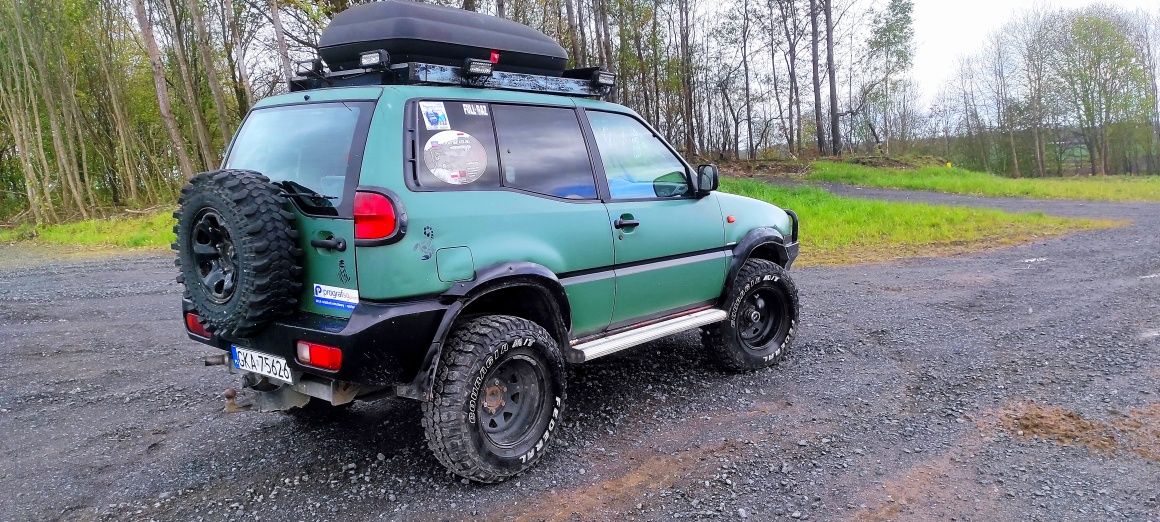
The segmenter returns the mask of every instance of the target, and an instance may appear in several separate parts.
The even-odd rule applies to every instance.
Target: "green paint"
[[[479,270],[504,263],[525,262],[540,264],[558,275],[585,272],[583,276],[563,279],[572,314],[572,335],[597,333],[609,325],[717,298],[722,290],[728,262],[726,247],[756,226],[775,226],[789,235],[789,217],[774,206],[754,200],[717,193],[700,199],[682,198],[642,201],[560,200],[511,190],[418,192],[407,186],[406,147],[411,146],[403,116],[409,101],[422,99],[534,104],[565,107],[581,107],[635,115],[625,107],[599,101],[511,91],[429,86],[385,86],[320,90],[272,97],[257,106],[348,100],[377,100],[369,131],[358,185],[385,189],[396,194],[408,218],[406,235],[394,244],[353,247],[353,222],[348,219],[297,217],[307,261],[303,310],[340,316],[349,315],[313,304],[313,283],[357,289],[362,299],[389,301],[436,295],[448,290],[454,282],[471,280]],[[323,238],[330,234],[348,239],[352,246],[344,252],[322,251],[309,246],[309,238]],[[642,223],[633,229],[615,229],[612,222],[626,214]],[[342,282],[337,265],[340,259],[357,281]],[[657,262],[657,258],[675,258],[701,251],[712,253],[691,259]],[[735,215],[737,222],[725,225],[725,215]]]
[[[323,285],[358,290],[355,274],[355,249],[349,246],[343,252],[316,248],[310,245],[310,239],[345,238],[348,242],[353,242],[354,232],[353,221],[348,219],[306,216],[296,210],[295,227],[299,233],[299,247],[303,250],[304,288],[300,300],[300,308],[305,311],[338,317],[349,317],[351,312],[317,304],[314,300],[315,285]]]
[[[469,281],[475,278],[475,269],[470,249],[466,247],[440,248],[436,253],[436,261],[439,278],[442,282],[449,283],[460,281]]]
[[[615,258],[617,264],[634,263],[658,258],[678,256],[688,253],[722,248],[724,244],[722,218],[716,194],[700,199],[677,199],[648,201],[612,202],[607,204],[611,218],[634,219],[640,222],[639,226],[616,233]],[[726,259],[722,256],[692,263],[657,263],[631,269],[618,269],[616,275],[616,302],[612,322],[619,322],[717,298],[721,294],[726,267]]]

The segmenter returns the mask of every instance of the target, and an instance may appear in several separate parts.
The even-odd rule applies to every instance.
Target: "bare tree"
[[[185,178],[192,178],[194,171],[190,158],[186,151],[183,137],[177,125],[168,93],[163,64],[150,19],[143,0],[132,0],[135,14],[149,58],[156,90],[159,109],[163,121],[170,139],[182,173]]]
[[[819,41],[818,18],[819,13],[816,0],[809,0],[809,15],[811,27],[811,50],[812,80],[814,104],[814,118],[818,155],[825,155],[826,150],[825,137],[825,128],[822,121],[821,82],[819,67]]]
[[[826,29],[826,45],[827,53],[826,57],[829,93],[830,129],[831,151],[834,156],[841,154],[842,147],[837,90],[837,79],[834,56],[834,26],[832,8],[832,0],[823,0]]]

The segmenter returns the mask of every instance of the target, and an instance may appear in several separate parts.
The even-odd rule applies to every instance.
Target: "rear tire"
[[[546,450],[554,430],[561,421],[566,399],[564,361],[558,345],[544,328],[528,320],[513,316],[491,315],[469,319],[455,328],[445,346],[433,391],[433,399],[423,403],[423,425],[429,447],[441,464],[457,475],[477,482],[494,483],[516,476],[534,465]]]
[[[725,321],[702,328],[702,341],[715,363],[724,369],[736,372],[751,371],[775,365],[786,356],[797,332],[798,310],[798,293],[794,283],[785,269],[773,262],[761,259],[747,259],[731,284],[724,306],[728,314]]]

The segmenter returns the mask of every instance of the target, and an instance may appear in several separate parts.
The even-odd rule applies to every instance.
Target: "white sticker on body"
[[[314,301],[317,305],[329,308],[348,311],[353,310],[358,303],[359,299],[359,295],[357,290],[318,284],[314,284]]]
[[[419,104],[420,111],[427,130],[447,130],[451,128],[447,113],[443,102],[437,102],[421,101]]]
[[[488,108],[486,104],[463,104],[463,110],[465,115],[480,116],[488,116]]]
[[[476,181],[484,174],[488,161],[486,149],[479,140],[464,132],[450,130],[437,133],[429,138],[424,147],[424,163],[430,173],[443,182],[454,185],[465,185]]]

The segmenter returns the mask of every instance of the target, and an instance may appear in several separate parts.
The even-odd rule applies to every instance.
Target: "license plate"
[[[293,384],[293,380],[290,369],[285,359],[232,345],[231,350],[233,365],[235,369],[257,373],[272,378],[288,383]]]

